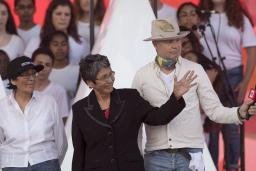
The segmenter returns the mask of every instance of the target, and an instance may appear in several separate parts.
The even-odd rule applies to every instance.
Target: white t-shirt
[[[176,21],[176,11],[178,11],[174,8],[165,4],[163,4],[162,8],[158,10],[158,19],[167,19],[171,20],[169,19],[175,19]]]
[[[0,99],[6,96],[5,90],[4,83],[2,80],[1,75],[0,76]]]
[[[79,64],[81,58],[84,57],[90,53],[90,50],[89,45],[86,40],[82,37],[80,38],[81,42],[80,44],[75,41],[73,37],[69,36],[69,45],[70,49],[69,56],[70,63],[75,65]],[[37,37],[31,38],[25,49],[24,54],[29,57],[31,57],[33,53],[39,46],[41,41],[39,36]]]
[[[60,85],[56,83],[50,82],[50,83],[43,91],[39,91],[43,94],[45,94],[51,96],[56,100],[58,107],[60,116],[63,118],[68,116],[69,114],[69,107],[68,103],[67,94],[64,88]]]
[[[51,73],[50,74],[49,78],[51,81],[61,85],[64,87],[67,93],[69,102],[69,106],[71,106],[72,100],[75,96],[76,91],[77,87],[77,83],[79,74],[79,67],[76,65],[72,65],[70,64],[65,67],[61,69],[57,69],[53,68]]]
[[[174,81],[175,71],[172,72],[168,74],[163,73],[165,72],[160,71],[160,78],[163,80],[168,91],[168,94],[170,97],[171,93],[172,92],[173,92],[174,85]]]
[[[229,26],[228,23],[228,19],[225,13],[220,13],[222,14],[212,14],[210,18],[210,21],[214,29],[221,55],[225,57],[224,63],[226,67],[228,70],[238,66],[242,65],[242,60],[241,47],[247,47],[256,46],[256,37],[252,26],[247,17],[244,16],[244,31],[233,26]],[[213,37],[209,27],[207,26],[206,28],[205,35],[214,56],[215,57],[217,57],[217,52]],[[209,58],[211,60],[211,56],[205,41],[202,37],[200,41],[204,48],[203,54]],[[220,64],[219,60],[216,60],[217,64]]]
[[[22,56],[23,54],[24,48],[24,44],[22,39],[18,36],[13,34],[12,36],[11,34],[11,38],[9,42],[4,46],[0,47],[0,49],[5,51],[8,55],[10,59],[10,61],[18,57],[18,56]]]
[[[29,41],[32,37],[38,37],[40,35],[41,27],[38,25],[33,26],[31,29],[28,30],[25,30],[18,28],[17,31],[19,35],[24,42],[25,45],[27,45]]]
[[[78,21],[77,24],[78,32],[80,36],[84,37],[87,41],[87,43],[90,43],[90,24],[88,22],[84,22]],[[96,37],[99,31],[99,27],[100,28],[98,25],[95,25],[94,28],[95,37]]]

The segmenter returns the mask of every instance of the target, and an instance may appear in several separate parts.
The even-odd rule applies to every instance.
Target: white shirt
[[[222,105],[212,86],[210,81],[202,66],[193,62],[187,60],[179,56],[179,60],[176,66],[175,75],[179,81],[188,70],[193,70],[197,76],[193,83],[197,83],[195,86],[191,87],[187,93],[183,95],[186,105],[186,106],[179,115],[177,115],[168,125],[154,126],[145,125],[146,134],[147,136],[146,151],[149,151],[172,148],[204,148],[204,139],[199,106],[200,105],[210,119],[219,123],[241,123],[237,115],[237,108],[227,108]],[[159,107],[168,100],[172,92],[168,93],[168,88],[165,83],[161,78],[160,73],[160,69],[155,62],[151,62],[138,71],[135,76],[132,87],[137,89],[140,93],[142,97],[146,100],[153,106]]]
[[[71,106],[72,101],[75,96],[76,91],[77,87],[77,83],[79,74],[79,67],[76,65],[72,65],[70,64],[65,67],[60,69],[53,68],[49,76],[49,79],[53,82],[54,82],[63,86],[67,93],[68,97],[69,106]]]
[[[11,94],[12,92],[12,90],[7,88],[9,84],[9,80],[7,79],[1,81],[3,81],[3,83],[5,90],[7,96]]]
[[[4,50],[8,55],[10,59],[10,61],[18,57],[18,56],[22,56],[23,54],[24,48],[24,44],[22,39],[18,36],[13,34],[12,36],[11,34],[11,38],[9,42],[4,46],[0,47],[0,49]]]
[[[18,28],[17,31],[19,35],[24,42],[25,45],[27,45],[29,41],[32,37],[38,37],[40,35],[41,27],[38,25],[33,26],[31,29],[28,30],[25,30]]]
[[[160,77],[164,82],[166,86],[168,93],[169,96],[171,96],[171,92],[173,92],[174,83],[173,79],[174,81],[174,75],[175,77],[174,73],[176,72],[172,72],[168,74],[163,73],[165,72],[160,71]]]
[[[50,82],[50,83],[43,91],[39,91],[43,94],[45,94],[53,97],[57,103],[59,111],[60,116],[63,118],[68,116],[69,114],[69,108],[67,94],[65,89],[60,85],[56,83]]]
[[[247,17],[244,16],[244,31],[233,26],[229,26],[228,23],[228,19],[225,13],[220,13],[222,14],[212,14],[210,18],[211,25],[213,26],[215,34],[217,38],[218,46],[220,50],[221,55],[227,59],[223,60],[225,65],[228,70],[239,66],[242,65],[242,60],[241,47],[247,47],[256,46],[256,37],[252,26]],[[205,35],[214,56],[215,57],[217,57],[217,49],[216,48],[212,34],[210,30],[210,27],[206,27]],[[211,60],[211,56],[205,41],[202,37],[200,41],[204,48],[203,54],[206,56]],[[220,64],[220,62],[217,58],[217,64]]]
[[[3,81],[2,82],[1,74],[0,77],[0,99],[6,96],[6,94]]]
[[[69,36],[68,35],[69,41],[69,59],[70,63],[75,65],[79,64],[80,60],[80,59],[84,57],[90,53],[90,49],[89,44],[83,37],[80,38],[81,42],[81,43],[76,42],[73,37]],[[24,55],[31,57],[34,51],[39,47],[41,40],[39,36],[37,37],[31,38],[24,51]]]
[[[56,102],[52,97],[44,95],[38,93],[34,93],[30,101],[26,106],[23,112],[20,108],[12,92],[12,94],[1,100],[0,101],[0,154],[1,168],[8,167],[27,167],[29,162],[32,165],[54,159],[59,159],[60,164],[64,158],[67,148],[67,141],[62,120],[59,116]]]
[[[85,38],[86,41],[87,39],[87,43],[90,43],[90,24],[87,22],[78,21],[77,24],[78,31],[79,35]],[[95,24],[94,29],[95,36],[97,36],[97,35],[99,31],[99,27],[100,26],[96,25]]]

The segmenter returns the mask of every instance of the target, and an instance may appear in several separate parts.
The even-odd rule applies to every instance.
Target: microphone
[[[255,104],[256,101],[256,84],[254,90],[253,88],[251,89],[249,94],[248,97],[254,101]],[[249,114],[247,110],[246,118],[244,119],[249,120],[252,115]]]
[[[256,102],[256,86],[255,84],[255,88],[250,90],[249,96],[247,96],[255,102]]]

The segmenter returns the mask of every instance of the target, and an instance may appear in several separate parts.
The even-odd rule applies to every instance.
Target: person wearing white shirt
[[[18,37],[17,32],[15,24],[9,5],[4,1],[0,1],[0,11],[1,15],[0,22],[0,38],[1,36],[0,45],[0,49],[4,50],[8,55],[10,59],[11,60],[23,54],[24,46],[23,42],[19,36]]]
[[[227,85],[227,81],[228,81],[232,90],[227,93],[233,92],[233,104],[230,99],[225,96],[220,96],[225,104],[232,106],[236,103],[241,104],[244,100],[249,83],[252,77],[256,77],[253,74],[256,64],[256,36],[252,24],[248,15],[239,1],[235,0],[201,0],[199,4],[200,8],[206,11],[217,11],[208,18],[211,25],[211,27],[206,27],[205,32],[205,36],[207,43],[202,37],[200,41],[204,48],[203,54],[211,59],[212,59],[211,53],[216,58],[215,62],[223,69],[225,69],[221,63],[222,58],[227,72],[223,72],[227,78],[227,80],[221,80]],[[238,126],[232,124],[222,125],[222,132],[225,145],[225,166],[227,170],[238,170],[239,166],[240,151],[240,130]],[[210,134],[210,140],[209,149],[212,155],[212,157],[216,166],[218,164],[219,134],[219,129]],[[246,65],[243,65],[243,57],[242,50],[244,48],[246,57]],[[220,58],[218,57],[217,46],[218,46],[220,54]],[[216,36],[217,47],[213,36],[214,35]],[[204,22],[208,25],[208,21]]]
[[[17,31],[19,35],[22,39],[23,40],[25,45],[27,45],[27,44],[32,37],[34,37],[39,36],[41,28],[40,26],[35,23],[33,19],[35,12],[35,0],[15,0],[14,3],[14,11],[17,16],[18,16],[20,24],[19,25],[17,29]]]
[[[1,167],[3,171],[26,170],[41,171],[45,170],[50,171],[60,171],[60,165],[64,158],[67,148],[67,140],[64,129],[63,123],[58,113],[58,108],[56,102],[52,97],[44,95],[40,95],[34,92],[35,81],[36,73],[43,69],[43,65],[34,65],[30,58],[23,56],[15,59],[9,63],[7,71],[8,78],[10,81],[9,88],[13,89],[12,94],[8,96],[0,101],[0,142],[1,146],[0,151],[0,155]]]
[[[75,10],[78,11],[77,16],[77,23],[78,31],[79,35],[83,37],[87,40],[88,40],[88,44],[90,41],[90,19],[89,15],[90,9],[90,4],[89,0],[75,0],[74,3]],[[104,5],[104,1],[93,0],[94,4],[94,29],[95,37],[96,37],[98,32],[99,32],[100,25],[102,21],[105,11]]]
[[[145,39],[147,41],[152,41],[157,53],[155,61],[148,64],[140,69],[136,74],[133,81],[132,87],[137,89],[143,98],[148,101],[154,106],[158,107],[165,103],[173,91],[174,80],[180,79],[185,72],[192,70],[198,77],[193,81],[196,85],[189,90],[183,97],[186,103],[186,106],[179,115],[166,125],[162,126],[153,126],[145,125],[146,135],[147,139],[145,149],[146,153],[144,157],[146,171],[152,171],[159,170],[163,171],[176,170],[192,170],[204,171],[204,164],[202,156],[202,149],[204,145],[204,140],[199,104],[210,119],[222,123],[242,123],[242,118],[247,118],[249,114],[254,115],[256,111],[256,104],[253,105],[253,100],[243,103],[240,107],[228,108],[224,107],[220,102],[205,71],[200,65],[185,59],[180,56],[181,52],[181,38],[186,36],[190,32],[186,31],[180,31],[177,23],[174,19],[169,21],[160,19],[152,21],[152,37]]]
[[[54,59],[53,68],[49,76],[49,78],[52,82],[57,83],[63,86],[65,89],[67,93],[68,97],[69,107],[71,107],[72,101],[75,96],[79,74],[79,67],[78,65],[74,65],[69,62],[69,51],[71,47],[69,47],[68,38],[66,34],[64,32],[60,31],[54,31],[44,38],[41,43],[41,46],[49,48],[53,53],[54,55]]]
[[[30,58],[35,49],[39,47],[40,43],[46,36],[55,31],[61,31],[67,34],[69,39],[68,38],[69,47],[70,45],[69,58],[69,62],[72,64],[77,65],[82,57],[84,57],[88,54],[90,53],[89,43],[83,37],[79,36],[77,29],[76,20],[73,8],[73,5],[71,1],[51,1],[47,9],[44,23],[41,30],[40,37],[35,37],[30,40],[25,49],[24,54]]]
[[[39,72],[36,78],[35,89],[43,94],[46,94],[51,96],[56,100],[58,107],[60,116],[63,118],[64,124],[69,114],[67,93],[64,88],[59,84],[53,82],[49,80],[49,76],[52,70],[54,59],[54,55],[49,48],[38,48],[32,55],[32,60],[34,64],[38,65],[42,65],[45,66],[43,70]]]

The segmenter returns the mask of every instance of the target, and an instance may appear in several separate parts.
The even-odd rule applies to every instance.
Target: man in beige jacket
[[[197,85],[193,87],[183,96],[186,102],[186,106],[181,113],[168,124],[163,126],[153,126],[145,125],[147,139],[145,149],[145,165],[146,171],[168,171],[172,170],[181,171],[191,170],[204,171],[204,166],[202,156],[202,150],[204,142],[203,131],[201,122],[199,106],[203,107],[202,108],[211,120],[221,123],[232,123],[241,124],[248,116],[248,114],[253,115],[256,113],[256,105],[251,101],[244,103],[239,107],[227,108],[222,105],[213,88],[204,70],[200,65],[185,59],[180,56],[181,50],[181,38],[185,37],[190,32],[180,32],[178,25],[176,21],[158,20],[152,21],[152,36],[144,41],[152,41],[157,53],[155,60],[142,68],[136,73],[133,83],[133,88],[136,88],[144,99],[148,101],[154,106],[160,106],[167,101],[173,90],[174,79],[180,79],[183,74],[192,69],[198,77],[194,81]]]

